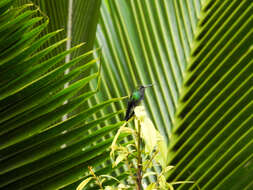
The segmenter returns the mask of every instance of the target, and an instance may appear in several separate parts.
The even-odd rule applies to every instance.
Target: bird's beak
[[[144,88],[147,88],[153,86],[153,84],[147,84],[149,85],[145,85]]]

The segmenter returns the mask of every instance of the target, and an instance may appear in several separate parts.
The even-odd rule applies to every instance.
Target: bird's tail
[[[125,118],[123,119],[126,121],[127,121],[131,118],[133,117],[134,113],[134,111],[133,111],[130,113],[126,114]]]

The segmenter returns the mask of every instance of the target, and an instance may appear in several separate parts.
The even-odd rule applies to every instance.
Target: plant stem
[[[134,182],[135,178],[135,177],[133,173],[132,172],[132,167],[130,163],[129,162],[130,158],[129,160],[129,155],[128,155],[125,163],[126,163],[127,166],[130,172],[131,177]]]
[[[146,171],[149,167],[149,166],[155,157],[158,153],[159,152],[157,149],[156,151],[152,156],[146,165],[143,170],[143,173],[147,172]]]
[[[142,165],[141,150],[141,133],[140,126],[141,128],[139,121],[138,122],[137,138],[137,184],[138,190],[142,190]]]
[[[89,169],[91,174],[96,181],[98,186],[99,186],[101,190],[103,190],[104,189],[101,182],[100,181],[99,177],[97,177],[93,170],[91,166],[88,166],[88,170]]]

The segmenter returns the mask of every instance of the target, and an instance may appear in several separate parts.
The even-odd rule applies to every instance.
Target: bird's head
[[[139,86],[139,90],[140,92],[144,92],[146,88],[153,86],[153,84],[150,84],[146,85],[145,86],[143,85]]]
[[[150,84],[146,85],[145,86],[143,85],[139,86],[139,89],[144,89],[150,87],[154,86],[152,85],[154,84]]]

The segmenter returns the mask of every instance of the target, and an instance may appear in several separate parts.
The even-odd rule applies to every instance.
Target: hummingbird
[[[145,99],[144,98],[145,88],[153,86],[153,84],[148,84],[150,85],[142,86],[144,85],[138,86],[140,87],[132,92],[134,93],[132,93],[128,102],[128,104],[126,114],[124,120],[127,121],[134,115],[134,108],[140,104],[141,100]]]

